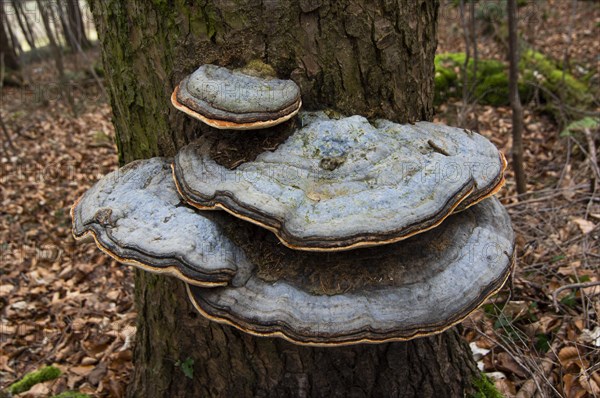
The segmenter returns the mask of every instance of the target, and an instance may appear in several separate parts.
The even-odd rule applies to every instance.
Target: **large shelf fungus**
[[[255,266],[246,280],[236,287],[202,288],[188,285],[189,296],[198,310],[207,317],[259,336],[278,336],[299,344],[326,346],[404,340],[440,332],[459,322],[502,286],[510,273],[514,258],[514,238],[508,214],[496,198],[490,198],[450,218],[436,229],[395,244],[346,252],[322,254],[290,250],[277,244],[275,239],[267,239],[258,245],[253,238],[255,227],[237,228],[234,240],[243,248],[247,259]]]
[[[149,160],[133,162],[101,179],[72,206],[73,234],[77,239],[91,233],[100,248],[120,262],[131,264],[152,272],[171,274],[191,284],[203,286],[217,286],[230,284],[240,266],[247,270],[241,250],[225,237],[220,226],[212,220],[221,217],[232,218],[222,213],[201,213],[185,205],[177,193],[171,176],[170,159],[154,158]]]
[[[88,190],[72,208],[73,231],[76,238],[92,233],[99,247],[120,261],[154,272],[169,274],[188,282],[188,294],[194,305],[207,318],[236,327],[251,334],[282,337],[299,344],[325,346],[405,340],[440,332],[459,322],[502,286],[511,271],[514,257],[514,237],[508,214],[496,198],[491,198],[450,217],[435,229],[394,244],[334,253],[320,253],[292,250],[280,244],[276,237],[262,228],[222,212],[201,212],[182,203],[172,178],[169,159],[155,158],[134,162],[106,176]]]
[[[213,157],[213,150],[220,140],[216,134],[208,134],[182,149],[176,157],[173,168],[178,190],[189,203],[201,209],[222,208],[240,218],[272,230],[286,246],[296,249],[314,251],[337,251],[396,242],[435,227],[454,211],[474,204],[497,191],[502,184],[506,163],[501,153],[484,136],[461,129],[425,122],[403,125],[381,120],[371,123],[361,115],[332,120],[322,112],[301,114],[303,126],[272,151],[267,151],[233,169],[220,165]]]
[[[301,106],[300,88],[292,81],[254,76],[243,70],[236,70],[232,71],[223,67],[212,65],[203,65],[183,80],[175,89],[171,97],[171,101],[175,108],[217,129],[247,130],[271,127],[286,121],[293,117],[299,110]]]

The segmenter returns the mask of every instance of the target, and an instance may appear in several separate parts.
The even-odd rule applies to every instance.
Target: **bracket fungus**
[[[492,198],[451,217],[436,229],[395,244],[346,252],[324,254],[290,250],[277,244],[276,239],[256,246],[248,236],[241,239],[246,256],[255,267],[243,286],[208,288],[188,286],[188,293],[196,308],[209,319],[228,324],[255,335],[282,337],[298,344],[325,346],[403,340],[441,332],[462,320],[502,286],[510,273],[513,264],[514,238],[508,214],[496,198]]]
[[[242,70],[231,71],[224,67],[208,64],[202,66],[190,75],[182,80],[172,93],[171,101],[175,108],[217,129],[247,130],[271,127],[286,121],[296,115],[301,106],[300,88],[292,81],[254,76]]]
[[[91,232],[100,247],[121,262],[132,264],[153,272],[168,273],[188,282],[188,295],[196,308],[206,317],[256,335],[282,337],[298,344],[324,346],[402,340],[440,332],[459,322],[502,286],[510,273],[513,264],[514,238],[508,214],[496,198],[491,198],[450,217],[437,228],[401,242],[383,246],[326,254],[292,250],[281,245],[276,238],[259,227],[242,221],[223,212],[199,212],[181,202],[172,179],[168,159],[155,158],[134,162],[100,180],[72,208],[74,236],[79,237]]]
[[[72,206],[73,234],[77,239],[91,233],[100,248],[118,260],[153,272],[169,274],[186,282],[190,300],[203,316],[258,336],[277,336],[301,345],[330,346],[405,340],[442,332],[463,319],[503,286],[514,265],[514,235],[507,212],[493,195],[504,183],[505,158],[484,136],[465,130],[426,122],[402,125],[383,120],[370,121],[360,116],[331,118],[321,111],[301,114],[302,128],[271,129],[267,135],[257,134],[244,151],[213,131],[180,150],[175,159],[155,158],[132,163],[102,178]],[[173,104],[218,128],[252,128],[269,126],[296,113],[300,105],[299,90],[281,97],[277,105],[245,94],[240,104],[233,92],[215,93],[203,89],[211,84],[231,84],[268,90],[289,85],[285,81],[264,81],[207,64],[185,80],[173,94]],[[223,148],[233,153],[244,152],[242,158],[223,156]],[[230,166],[222,165],[215,153],[224,158]]]
[[[220,142],[217,134],[208,134],[180,150],[175,159],[173,168],[178,190],[189,203],[200,209],[223,209],[240,218],[271,230],[287,246],[294,249],[314,251],[336,251],[396,242],[435,227],[454,211],[474,204],[498,190],[502,185],[506,163],[502,154],[484,136],[461,129],[425,122],[403,125],[381,120],[371,123],[361,115],[331,120],[324,112],[301,114],[303,125],[273,151],[267,151],[233,169],[222,166],[211,157],[211,149]]]
[[[79,238],[91,233],[100,248],[120,262],[133,265],[152,272],[170,274],[191,284],[205,286],[216,286],[230,284],[239,266],[244,264],[242,252],[224,236],[220,226],[212,220],[227,215],[201,213],[185,205],[177,193],[171,176],[170,159],[154,158],[149,160],[133,162],[101,179],[74,204],[71,210],[74,237]]]

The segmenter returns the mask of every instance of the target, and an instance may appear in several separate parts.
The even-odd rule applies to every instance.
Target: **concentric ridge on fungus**
[[[440,332],[459,322],[502,286],[512,267],[515,240],[508,215],[497,199],[491,198],[451,217],[436,229],[395,244],[344,252],[323,254],[291,250],[279,244],[276,238],[259,227],[219,212],[198,212],[184,205],[176,192],[170,173],[168,159],[155,158],[134,162],[102,178],[72,207],[73,231],[76,238],[91,233],[101,248],[118,260],[155,272],[171,274],[187,282],[189,295],[195,307],[209,319],[228,324],[255,335],[281,337],[299,344],[326,346],[403,340]]]
[[[300,88],[291,80],[269,79],[249,75],[241,71],[232,71],[223,67],[212,65],[203,65],[179,84],[175,89],[171,97],[171,102],[175,108],[217,129],[247,130],[271,127],[286,121],[296,115],[301,106]]]
[[[436,227],[454,210],[462,210],[495,193],[502,185],[506,163],[502,154],[484,136],[461,129],[425,122],[403,125],[381,120],[371,123],[361,115],[332,120],[322,112],[301,114],[303,126],[273,151],[268,151],[232,170],[218,164],[211,156],[211,150],[218,142],[218,134],[208,134],[182,149],[175,158],[173,169],[178,191],[189,203],[200,209],[223,209],[238,217],[273,231],[286,246],[296,249],[314,251],[336,251],[395,242]]]
[[[209,286],[219,286],[231,283],[243,259],[238,258],[242,252],[222,234],[221,227],[212,220],[229,216],[212,212],[208,214],[199,212],[183,203],[176,190],[171,176],[170,159],[155,158],[147,160],[136,161],[104,177],[85,193],[72,207],[73,233],[77,239],[89,234],[93,236],[99,248],[120,262],[133,265],[151,272],[169,274],[194,285]]]
[[[236,287],[202,288],[188,285],[188,293],[196,309],[209,319],[232,326],[254,335],[281,337],[298,344],[317,346],[327,346],[407,340],[444,331],[462,320],[502,287],[509,275],[514,261],[514,237],[508,215],[496,198],[490,198],[448,219],[436,229],[395,244],[346,252],[324,254],[290,250],[272,241],[252,242],[253,230],[236,238],[254,269],[247,280]]]

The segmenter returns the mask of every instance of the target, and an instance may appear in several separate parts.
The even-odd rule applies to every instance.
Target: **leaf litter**
[[[133,271],[98,251],[92,240],[76,243],[71,236],[69,210],[74,201],[102,176],[118,167],[110,108],[93,82],[79,81],[72,88],[80,110],[74,118],[66,102],[50,90],[57,82],[49,60],[27,67],[31,84],[23,88],[4,87],[0,108],[15,148],[4,145],[0,157],[0,215],[0,390],[27,374],[46,365],[54,365],[62,371],[60,378],[36,386],[22,396],[46,396],[76,390],[96,396],[123,397],[131,371],[136,315],[133,303]],[[582,144],[572,137],[561,137],[557,124],[526,106],[524,141],[529,194],[522,198],[516,196],[511,165],[508,169],[507,186],[499,194],[511,215],[517,235],[518,260],[514,275],[505,288],[464,322],[461,331],[473,349],[479,368],[495,380],[497,388],[507,396],[546,396],[583,397],[600,396],[600,287],[592,284],[600,279],[599,227],[600,215],[598,191],[590,190],[591,169]],[[591,12],[585,2],[579,2],[574,14],[576,46],[568,46],[562,21],[570,13],[569,2],[528,3],[525,39],[558,60],[566,51],[570,62],[581,60],[585,70],[593,69],[598,49],[598,36],[591,33],[600,21],[599,12]],[[490,138],[510,158],[511,109],[474,105],[463,122]],[[445,18],[442,11],[439,52],[461,50],[462,33],[456,30],[457,19]],[[478,39],[482,57],[503,59],[503,43],[483,35]],[[450,102],[438,108],[436,120],[455,125],[464,103]],[[553,304],[553,293],[562,288],[557,297],[558,312]]]

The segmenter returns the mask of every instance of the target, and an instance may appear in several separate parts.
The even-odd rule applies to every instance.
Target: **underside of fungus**
[[[188,203],[200,209],[223,209],[240,218],[271,230],[287,246],[294,249],[313,251],[336,251],[392,243],[436,227],[452,212],[464,209],[495,193],[503,185],[506,162],[502,154],[483,136],[466,130],[425,122],[402,125],[383,120],[371,122],[360,116],[332,119],[322,112],[301,114],[302,128],[298,129],[274,150],[263,152],[254,159],[240,164],[233,169],[220,164],[213,158],[214,148],[219,142],[218,134],[208,134],[182,149],[175,158],[173,169],[178,190]]]
[[[509,274],[513,265],[514,239],[508,215],[496,198],[490,198],[462,212],[450,217],[436,229],[395,244],[338,253],[314,253],[291,250],[281,246],[268,234],[260,243],[254,239],[256,227],[246,223],[246,227],[236,225],[232,239],[242,248],[253,269],[248,278],[235,287],[202,288],[188,285],[188,293],[196,308],[209,319],[228,324],[254,335],[282,337],[298,344],[325,346],[405,340],[440,332],[459,322],[502,286]]]
[[[293,81],[270,78],[257,77],[238,70],[231,71],[223,67],[212,65],[203,65],[183,80],[175,89],[171,97],[171,102],[175,108],[217,129],[245,130],[260,129],[274,126],[290,119],[297,113],[301,106],[300,89]]]
[[[148,160],[133,162],[101,179],[72,206],[73,232],[76,239],[91,234],[101,249],[122,263],[131,264],[152,272],[169,274],[194,285],[215,286],[230,284],[241,265],[246,271],[251,268],[244,261],[244,256],[240,249],[223,235],[222,228],[212,220],[222,217],[231,218],[225,214],[215,212],[203,213],[185,205],[178,195],[171,176],[170,159],[155,158]]]

